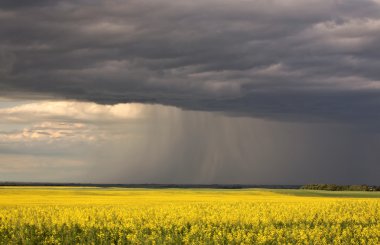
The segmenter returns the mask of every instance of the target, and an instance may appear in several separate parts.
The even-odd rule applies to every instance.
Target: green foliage
[[[326,184],[310,184],[302,186],[301,185],[300,189],[319,190],[336,191],[380,191],[380,186],[357,185],[344,185]]]

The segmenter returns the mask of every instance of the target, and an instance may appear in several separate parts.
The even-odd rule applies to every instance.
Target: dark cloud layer
[[[241,0],[237,1],[215,0],[176,1],[172,0],[150,1],[146,0],[72,1],[7,1],[0,1],[0,95],[28,97],[57,97],[92,101],[111,104],[130,101],[168,104],[190,109],[220,111],[229,113],[288,119],[293,117],[305,119],[334,119],[348,121],[380,121],[380,3],[375,1],[337,0],[332,1],[310,0]]]

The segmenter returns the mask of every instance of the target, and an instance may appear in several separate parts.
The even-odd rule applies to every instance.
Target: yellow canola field
[[[72,187],[0,187],[0,244],[380,244],[380,199],[377,198],[298,196],[292,194],[303,194],[303,191],[281,192],[257,189],[239,190],[159,189],[78,188]]]

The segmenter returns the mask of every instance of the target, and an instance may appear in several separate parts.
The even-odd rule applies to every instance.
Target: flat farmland
[[[370,192],[338,192],[295,190],[247,189],[232,190],[200,189],[145,189],[74,187],[0,187],[0,244],[380,244],[380,193]]]

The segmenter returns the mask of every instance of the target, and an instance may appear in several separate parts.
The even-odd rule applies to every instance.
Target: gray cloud
[[[377,173],[380,169],[377,163],[380,156],[378,149],[380,142],[379,134],[359,130],[351,125],[324,123],[301,123],[270,121],[248,117],[229,117],[207,112],[186,112],[171,108],[165,113],[152,114],[145,124],[138,127],[145,134],[123,136],[105,143],[94,150],[87,161],[94,164],[88,169],[87,175],[82,178],[91,182],[120,183],[187,183],[272,184],[332,183],[347,184],[378,184]],[[130,126],[124,125],[125,131]]]
[[[1,180],[20,181],[43,181],[123,183],[187,183],[274,184],[330,183],[351,184],[378,184],[380,135],[377,128],[366,128],[351,124],[320,122],[307,123],[278,121],[239,116],[233,117],[211,112],[197,111],[186,111],[167,106],[135,104],[100,105],[94,103],[66,101],[4,101],[0,101],[0,176]]]
[[[363,0],[310,1],[292,0],[219,1],[213,0],[184,2],[171,0],[149,1],[50,1],[0,1],[0,92],[3,96],[44,98],[53,97],[76,99],[108,104],[132,101],[167,104],[189,109],[219,111],[235,114],[286,119],[308,120],[327,119],[350,121],[379,121],[380,95],[380,5],[378,1]]]

